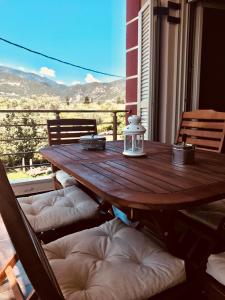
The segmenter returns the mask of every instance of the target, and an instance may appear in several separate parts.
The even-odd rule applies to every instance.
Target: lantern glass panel
[[[132,135],[127,135],[125,136],[126,142],[126,149],[124,150],[132,151]]]
[[[139,134],[137,135],[135,135],[134,138],[134,150],[135,152],[139,152],[143,150],[142,146],[143,144],[143,136]]]

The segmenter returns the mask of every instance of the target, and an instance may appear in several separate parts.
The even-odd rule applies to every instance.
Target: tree
[[[10,167],[16,164],[21,164],[21,159],[24,158],[26,164],[29,164],[29,160],[33,158],[34,154],[32,152],[37,150],[40,140],[36,139],[38,134],[37,129],[37,125],[33,118],[32,119],[29,113],[14,114],[16,113],[7,113],[5,117],[2,122],[5,126],[3,130],[1,139],[6,140],[3,145],[2,152],[7,153],[17,153],[19,152],[23,154],[13,156],[9,156],[7,163]]]
[[[84,104],[88,104],[92,102],[91,101],[89,97],[87,96],[85,96],[84,103]]]
[[[70,99],[67,95],[66,100],[66,104],[68,107],[70,103]]]
[[[116,100],[116,103],[119,104],[123,104],[124,102],[123,98],[122,100],[120,96],[118,96]]]

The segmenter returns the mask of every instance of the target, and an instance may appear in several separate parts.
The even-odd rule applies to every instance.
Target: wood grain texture
[[[75,143],[79,141],[80,136],[87,135],[97,134],[97,129],[96,120],[94,119],[55,119],[53,120],[47,120],[48,140],[50,145],[68,144]]]
[[[12,290],[16,300],[23,300],[25,299],[23,295],[22,291],[15,275],[11,266],[8,266],[5,271],[7,278],[9,282],[9,284]]]
[[[5,264],[2,270],[0,270],[0,285],[1,285],[3,280],[6,278],[6,274],[5,272],[6,270],[9,266],[13,268],[16,264],[18,260],[18,258],[16,254],[14,254]]]
[[[105,151],[92,151],[82,150],[80,143],[48,147],[41,150],[42,155],[58,168],[62,169],[73,176],[85,186],[110,203],[119,206],[149,210],[170,209],[179,209],[218,200],[225,197],[225,154],[213,153],[206,151],[196,150],[196,161],[194,165],[173,166],[171,162],[171,146],[167,144],[145,141],[145,150],[147,154],[145,157],[137,158],[126,157],[122,155],[123,145],[122,141],[116,142],[107,142]]]
[[[20,207],[11,187],[2,163],[0,161],[0,213],[16,252],[33,287],[37,292],[40,299],[47,300],[51,299],[58,300],[63,300],[64,298],[60,290],[57,282],[51,269],[40,243]],[[12,274],[8,273],[9,277]],[[19,228],[19,231],[16,229]]]
[[[185,135],[187,136],[187,143],[194,144],[198,148],[210,151],[217,152],[225,152],[224,138],[225,134],[225,112],[217,112],[213,110],[195,110],[197,111],[185,112],[182,115],[180,126],[177,138],[177,142],[182,142],[182,136]]]
[[[22,211],[17,199],[16,199],[9,182],[3,166],[0,161],[0,212],[16,252],[34,289],[28,297],[27,299],[34,300],[40,299],[45,300],[65,300],[52,269],[44,252],[41,243],[37,238],[23,212]],[[189,284],[183,283],[175,287],[170,288],[166,291],[151,297],[151,300],[173,299],[174,300],[182,299],[182,295],[185,294]],[[12,272],[12,268],[9,261],[8,267],[6,267],[5,272],[10,282],[11,287],[13,290],[17,300],[21,300],[25,298],[20,294],[20,289]],[[96,176],[94,171],[90,170],[90,172],[80,163],[76,166],[78,166],[80,177],[83,171],[88,172],[90,177],[94,176],[95,180],[103,179],[104,175]],[[109,184],[107,179],[102,184],[102,186]],[[116,190],[117,190],[116,185],[110,188]],[[74,281],[74,277],[68,280]],[[64,250],[59,248],[59,252]]]

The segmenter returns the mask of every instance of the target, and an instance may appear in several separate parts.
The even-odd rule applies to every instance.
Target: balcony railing
[[[107,140],[116,140],[122,135],[122,129],[125,124],[125,114],[129,111],[123,110],[45,110],[39,109],[37,110],[0,110],[0,157],[3,161],[7,169],[21,169],[26,170],[37,167],[44,166],[49,166],[48,162],[44,161],[38,153],[40,148],[48,144],[46,119],[74,118],[95,118],[97,121],[98,133],[106,136]]]

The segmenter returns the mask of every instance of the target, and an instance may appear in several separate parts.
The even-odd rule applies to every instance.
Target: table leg
[[[174,224],[175,218],[175,212],[166,210],[152,211],[134,210],[133,213],[133,220],[138,220],[144,225],[148,227],[153,235],[157,238],[164,242],[168,250],[175,255],[177,254],[177,244],[175,232],[175,222]]]

